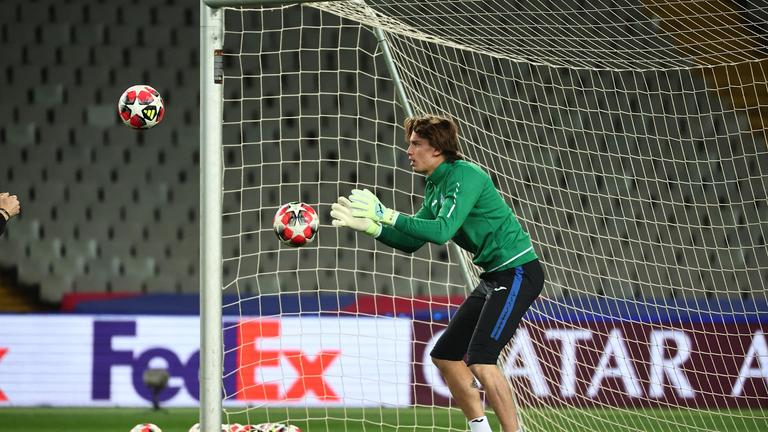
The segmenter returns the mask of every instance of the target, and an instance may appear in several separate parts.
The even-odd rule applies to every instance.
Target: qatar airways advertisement
[[[762,323],[693,323],[657,324],[616,320],[612,322],[557,323],[548,321],[527,323],[519,328],[501,363],[503,370],[511,379],[519,400],[528,405],[561,406],[566,405],[612,407],[664,407],[669,405],[700,408],[768,407],[768,338]],[[413,371],[415,404],[449,405],[450,394],[436,369],[429,362],[429,352],[446,327],[445,323],[414,323],[414,360],[418,366]]]
[[[144,372],[151,368],[166,369],[169,375],[167,386],[157,397],[163,406],[197,406],[199,398],[199,321],[197,317],[74,316],[25,315],[21,316],[0,316],[0,406],[147,406],[153,395],[143,381]],[[224,381],[225,405],[338,406],[401,406],[410,404],[411,321],[388,318],[351,319],[346,318],[292,317],[288,318],[248,318],[224,323]]]

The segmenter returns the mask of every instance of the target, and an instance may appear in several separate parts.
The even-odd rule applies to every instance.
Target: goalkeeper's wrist
[[[379,236],[382,230],[382,225],[373,221],[370,221],[368,228],[364,231],[366,234],[371,236],[375,238]]]
[[[387,209],[381,219],[382,223],[390,226],[394,225],[400,213],[396,211],[391,209]]]

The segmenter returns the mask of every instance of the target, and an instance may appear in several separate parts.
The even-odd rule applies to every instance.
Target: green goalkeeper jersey
[[[528,233],[521,226],[515,215],[496,189],[490,177],[477,165],[461,160],[441,163],[427,179],[423,205],[414,216],[399,214],[393,226],[384,226],[377,239],[390,246],[406,252],[412,252],[418,249],[426,242],[444,244],[451,239],[462,248],[474,254],[474,263],[488,272],[508,269],[527,263],[537,258]]]

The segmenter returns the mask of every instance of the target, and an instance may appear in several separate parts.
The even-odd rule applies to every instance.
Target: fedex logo
[[[158,364],[158,359],[168,371],[170,378],[168,386],[158,397],[160,401],[166,401],[174,397],[182,390],[182,386],[172,383],[180,378],[184,387],[194,399],[199,399],[199,383],[198,379],[199,361],[199,349],[186,358],[181,358],[171,349],[159,346],[136,352],[132,349],[119,349],[114,347],[116,342],[128,342],[137,336],[137,321],[94,321],[92,375],[92,400],[110,400],[112,396],[113,367],[122,366],[127,366],[130,371],[130,381],[134,390],[144,399],[151,400],[152,396],[150,389],[143,382],[143,373],[148,369]]]
[[[321,350],[312,358],[300,350],[292,349],[264,349],[259,346],[263,339],[280,337],[281,323],[277,321],[257,321],[242,323],[238,326],[238,348],[237,399],[242,400],[299,400],[311,393],[321,400],[328,401],[340,401],[338,394],[324,378],[324,373],[342,352],[337,349]],[[297,375],[290,386],[284,392],[280,392],[280,382],[259,382],[256,378],[260,369],[281,368],[282,359],[287,361]]]
[[[232,329],[224,332],[224,391],[228,398],[244,402],[262,401],[271,402],[300,402],[309,399],[325,403],[342,403],[342,396],[339,392],[342,378],[339,370],[331,371],[334,367],[338,370],[342,351],[341,335],[332,335],[322,344],[321,338],[303,335],[280,320],[251,320],[224,327]],[[115,381],[118,377],[129,384],[142,399],[151,400],[151,391],[143,382],[143,374],[148,368],[159,367],[167,369],[170,377],[168,386],[158,397],[161,402],[180,397],[191,397],[199,401],[199,382],[198,375],[200,360],[199,348],[183,353],[174,348],[173,337],[154,336],[153,340],[160,341],[163,345],[155,346],[137,343],[144,336],[137,330],[137,321],[97,321],[93,325],[92,400],[115,400]],[[329,381],[329,373],[333,378],[334,382]],[[350,351],[358,351],[351,346]]]
[[[190,316],[85,316],[75,315],[37,316],[0,316],[0,335],[0,405],[29,406],[123,406],[146,407],[152,396],[151,390],[143,384],[143,375],[148,368],[163,368],[170,374],[167,386],[157,397],[168,408],[199,406],[200,335],[199,318]],[[411,321],[403,319],[301,316],[264,319],[243,317],[224,323],[223,403],[228,406],[266,405],[287,406],[404,406],[410,403],[410,371]],[[45,377],[45,389],[40,389],[40,377]]]

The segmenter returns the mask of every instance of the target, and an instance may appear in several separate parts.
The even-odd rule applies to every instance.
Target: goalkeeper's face
[[[441,151],[431,146],[428,140],[420,136],[413,131],[410,136],[407,151],[408,157],[413,171],[429,176],[445,159]]]

